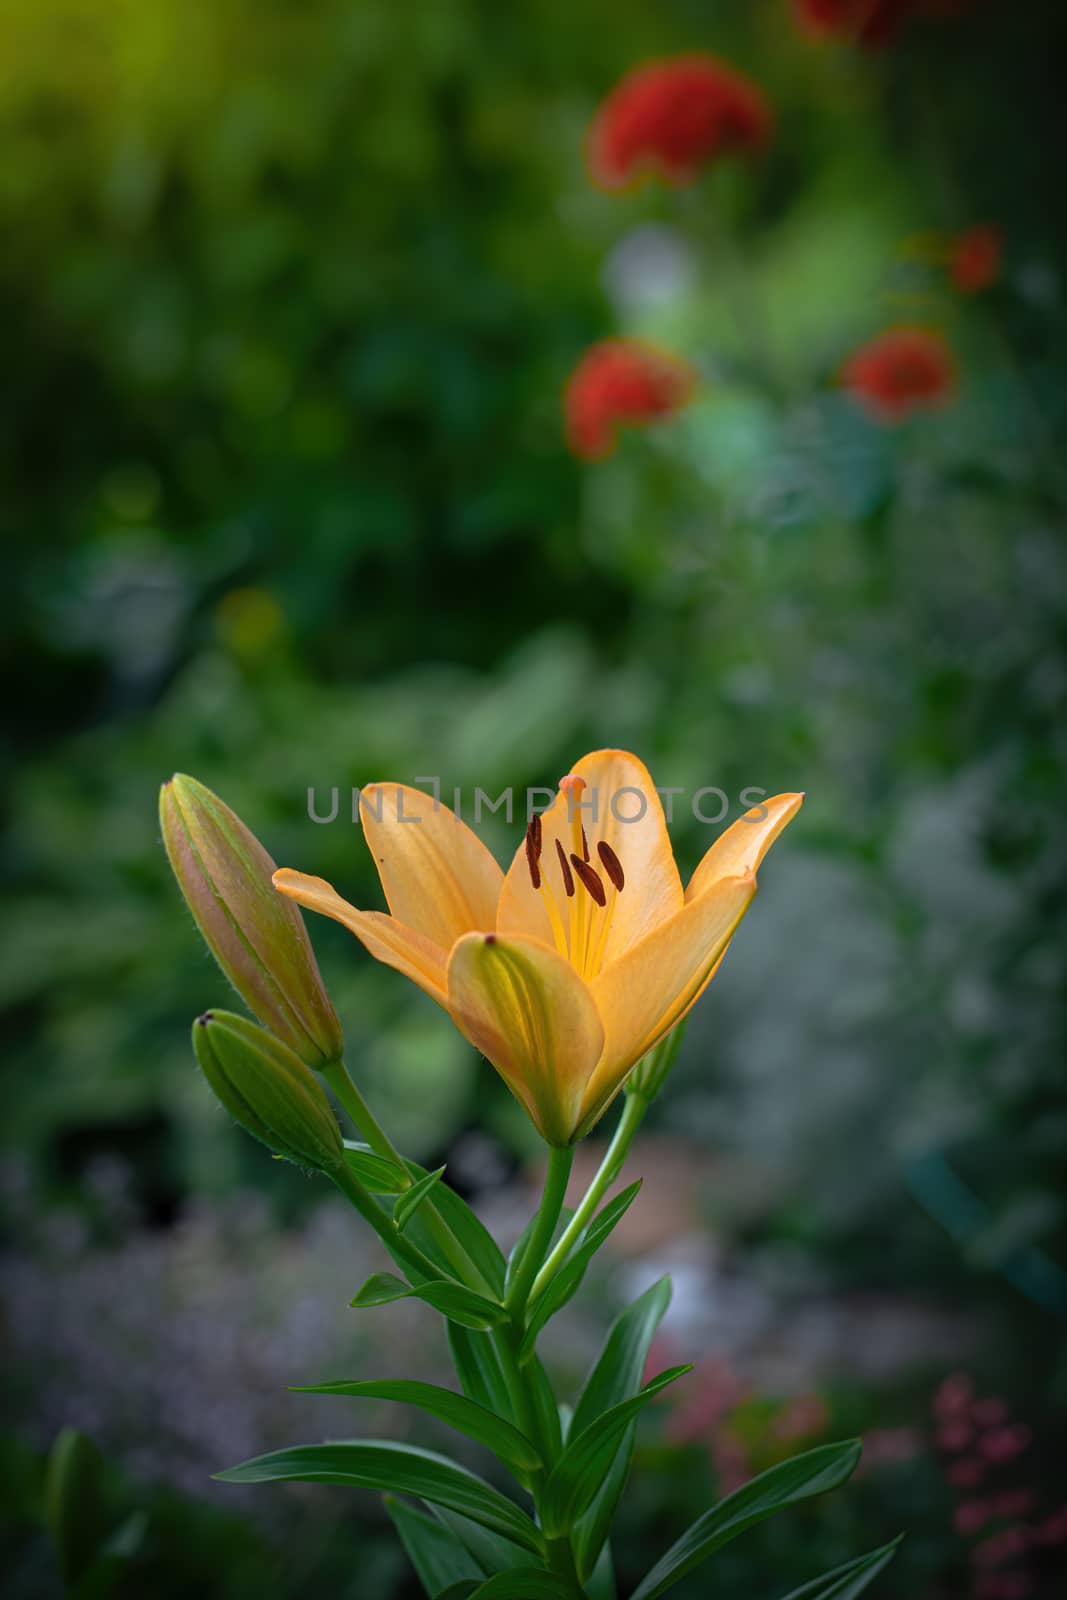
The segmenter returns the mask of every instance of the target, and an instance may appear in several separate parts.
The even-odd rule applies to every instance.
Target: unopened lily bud
[[[284,1158],[311,1170],[334,1170],[344,1163],[344,1147],[339,1127],[319,1081],[289,1049],[264,1030],[241,1016],[221,1011],[202,1014],[193,1025],[193,1043],[198,1062],[213,1091],[228,1112],[248,1132]]]
[[[161,790],[160,811],[164,843],[177,880],[207,944],[231,983],[259,1021],[310,1067],[325,1068],[342,1058],[343,1044],[341,1028],[322,981],[300,912],[294,903],[278,894],[271,883],[276,864],[252,833],[214,793],[191,777],[177,773]]]
[[[688,1024],[687,1016],[641,1059],[627,1080],[625,1089],[628,1094],[639,1094],[649,1103],[658,1095],[677,1060]]]

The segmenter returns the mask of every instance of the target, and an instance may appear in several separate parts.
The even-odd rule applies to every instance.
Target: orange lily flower
[[[710,982],[756,890],[755,871],[772,842],[801,807],[802,794],[778,795],[739,819],[712,844],[683,891],[659,796],[644,763],[625,751],[607,750],[585,756],[562,781],[550,807],[534,816],[506,874],[472,830],[432,796],[404,785],[378,784],[364,788],[359,799],[364,832],[377,865],[391,914],[356,909],[322,879],[282,868],[272,880],[280,893],[349,927],[373,957],[407,975],[448,1012],[462,1033],[491,1061],[550,1145],[565,1146],[584,1136],[606,1109],[637,1062],[682,1019]]]

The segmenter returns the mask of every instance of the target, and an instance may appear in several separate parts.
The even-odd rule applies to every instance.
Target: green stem
[[[403,1159],[373,1114],[342,1060],[322,1070],[321,1075],[376,1154],[405,1170]]]
[[[340,1103],[375,1153],[407,1172],[406,1163],[370,1109],[343,1061],[339,1061],[322,1071],[322,1075]],[[420,1209],[434,1238],[460,1280],[490,1297],[496,1298],[493,1290],[469,1255],[447,1226],[432,1200],[428,1198]],[[441,1276],[435,1268],[434,1276]]]
[[[607,1190],[615,1180],[623,1165],[630,1146],[648,1107],[649,1101],[637,1091],[626,1095],[622,1114],[599,1168],[576,1212],[534,1279],[528,1298],[532,1301],[541,1295],[585,1230]]]
[[[573,1158],[573,1146],[559,1147],[550,1147],[541,1205],[536,1221],[521,1263],[510,1286],[505,1302],[516,1323],[520,1321],[538,1267],[548,1249],[562,1209]]]
[[[336,1186],[381,1239],[392,1256],[399,1262],[415,1271],[420,1279],[440,1279],[444,1277],[440,1269],[400,1230],[348,1167],[343,1165],[329,1173]]]

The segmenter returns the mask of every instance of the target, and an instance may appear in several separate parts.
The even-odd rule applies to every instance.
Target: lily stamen
[[[605,871],[616,891],[621,891],[625,884],[625,875],[619,858],[611,846],[604,841],[599,841],[597,845],[598,854]]]
[[[532,885],[536,891],[541,885],[540,859],[542,851],[542,825],[540,815],[536,813],[530,820],[526,834],[526,853]]]
[[[595,869],[586,861],[572,853],[571,861],[574,871],[591,897],[599,908],[604,908],[607,898],[603,883]]]

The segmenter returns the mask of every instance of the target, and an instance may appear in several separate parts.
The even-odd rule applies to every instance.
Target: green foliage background
[[[916,1291],[980,1318],[988,1368],[1036,1408],[1063,1407],[1055,1329],[1067,1303],[1062,948],[1065,881],[1064,217],[1057,203],[1063,9],[1052,0],[980,5],[957,23],[913,27],[895,51],[874,56],[805,39],[782,0],[534,0],[515,8],[474,0],[397,7],[391,0],[225,0],[204,9],[166,0],[10,0],[0,72],[0,303],[7,371],[0,400],[6,561],[4,866],[8,883],[7,951],[0,973],[13,1065],[2,1137],[60,1202],[101,1150],[132,1159],[145,1203],[165,1220],[193,1193],[266,1182],[286,1218],[307,1207],[306,1187],[263,1165],[216,1114],[190,1066],[186,1020],[224,995],[168,879],[154,814],[158,781],[182,768],[218,789],[282,862],[326,875],[362,904],[378,892],[356,829],[308,822],[306,790],[438,773],[447,789],[551,783],[584,748],[617,743],[639,750],[664,784],[725,790],[805,788],[808,804],[767,870],[765,890],[693,1031],[659,1124],[775,1176],[757,1205],[720,1194],[716,1206],[737,1234],[802,1241],[838,1285]],[[717,50],[757,78],[776,105],[777,138],[764,163],[712,174],[693,194],[598,195],[586,179],[581,140],[600,96],[637,60],[692,49]],[[519,1156],[530,1136],[502,1087],[423,1002],[331,925],[312,929],[364,1086],[416,1158],[443,1158],[458,1131],[480,1124]],[[559,394],[584,347],[613,331],[653,336],[694,360],[705,382],[689,411],[586,468],[565,453]],[[858,342],[901,319],[941,325],[960,359],[960,393],[950,409],[890,431],[868,422],[834,385],[840,362]],[[1005,237],[1004,277],[982,297],[959,298],[916,241],[988,219]],[[679,806],[678,852],[693,864],[710,836]],[[503,853],[514,841],[497,817],[485,830]]]

